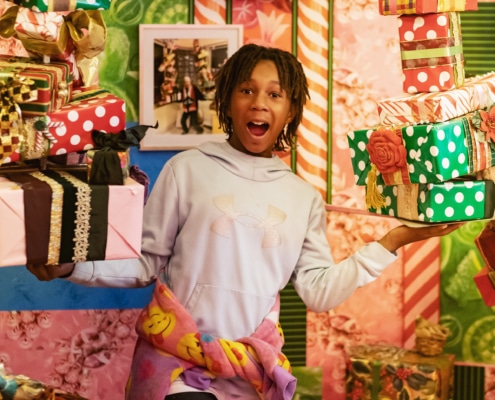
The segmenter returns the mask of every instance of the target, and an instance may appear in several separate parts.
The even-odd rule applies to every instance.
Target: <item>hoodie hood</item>
[[[278,156],[274,155],[270,158],[260,157],[253,156],[239,151],[235,149],[227,142],[218,143],[214,142],[204,142],[196,148],[198,150],[211,158],[216,162],[229,171],[237,176],[256,181],[272,181],[283,177],[293,172]]]

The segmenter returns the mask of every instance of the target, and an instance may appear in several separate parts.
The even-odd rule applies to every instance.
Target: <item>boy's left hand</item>
[[[464,225],[464,221],[460,223],[444,224],[433,224],[429,226],[414,227],[403,225],[394,228],[381,238],[378,242],[391,252],[395,252],[401,247],[407,244],[428,239],[434,237],[438,237],[447,235]]]

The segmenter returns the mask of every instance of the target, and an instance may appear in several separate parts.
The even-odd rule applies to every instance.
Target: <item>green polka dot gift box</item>
[[[351,159],[356,184],[362,186],[370,184],[369,179],[376,179],[376,183],[389,185],[423,183],[438,183],[484,170],[495,165],[495,148],[484,132],[478,128],[480,119],[479,115],[480,111],[445,122],[416,125],[405,125],[393,127],[383,126],[353,131],[348,134],[348,141],[350,149]],[[370,173],[377,176],[371,178]]]
[[[369,211],[379,214],[391,216],[404,220],[434,223],[490,219],[494,216],[495,206],[495,183],[490,180],[465,180],[459,179],[438,183],[399,185],[388,186],[384,185],[377,185],[378,190],[383,197],[384,203],[382,207],[368,207]]]

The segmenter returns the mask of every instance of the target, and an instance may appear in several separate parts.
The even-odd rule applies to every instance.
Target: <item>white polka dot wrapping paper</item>
[[[413,94],[405,94],[376,101],[380,124],[385,125],[414,124],[419,124],[431,122],[444,122],[477,110],[485,108],[495,102],[495,71],[485,74],[466,79],[464,85],[458,88],[442,92],[421,93]]]
[[[385,199],[386,205],[378,209],[369,208],[369,211],[411,221],[417,221],[429,223],[437,223],[489,219],[493,218],[495,207],[495,182],[486,180],[463,180],[459,179],[440,183],[401,185],[386,186],[378,184],[378,189]]]
[[[446,91],[462,86],[465,80],[464,61],[462,42],[460,12],[444,12],[424,15],[402,15],[398,18],[399,24],[399,34],[403,75],[403,91],[407,93],[432,92]]]
[[[0,165],[11,162],[16,162],[21,160],[38,159],[50,155],[59,155],[79,151],[85,151],[95,148],[91,135],[93,130],[98,130],[107,133],[118,133],[126,127],[125,101],[109,92],[99,92],[96,95],[76,101],[72,101],[59,110],[40,117],[23,118],[24,132],[21,145],[11,155],[0,160]]]
[[[495,164],[495,151],[488,142],[479,138],[472,123],[472,118],[476,113],[470,113],[462,117],[445,122],[419,125],[404,125],[393,128],[400,132],[406,152],[407,171],[410,183],[438,183],[463,176],[489,168]],[[367,178],[371,168],[370,155],[367,148],[371,135],[380,127],[375,127],[367,129],[356,130],[348,134],[348,140],[356,185],[363,186],[367,184]],[[385,183],[379,166],[378,170],[377,183],[381,184]],[[385,143],[382,151],[389,151]]]
[[[478,0],[378,0],[379,8],[379,14],[384,15],[420,14],[435,13],[451,11],[457,11],[478,10]]]

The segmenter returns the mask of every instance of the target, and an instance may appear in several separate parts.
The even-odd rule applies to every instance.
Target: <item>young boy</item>
[[[156,282],[152,301],[143,311],[136,325],[138,336],[127,392],[127,399],[291,399],[295,386],[288,362],[281,352],[283,338],[278,321],[279,293],[290,280],[309,309],[319,312],[331,309],[349,297],[357,288],[375,280],[386,267],[396,259],[396,250],[405,244],[453,232],[459,225],[445,225],[417,228],[402,226],[393,229],[378,241],[367,244],[346,260],[334,264],[326,236],[326,214],[322,197],[312,186],[295,175],[273,152],[292,147],[308,94],[307,82],[301,65],[292,54],[275,48],[266,48],[251,44],[243,46],[227,61],[216,78],[216,104],[220,122],[227,135],[226,143],[208,143],[176,155],[166,163],[155,184],[145,209],[141,259],[136,260],[88,262],[56,266],[27,266],[42,281],[69,274],[70,281],[90,286],[138,287]]]

